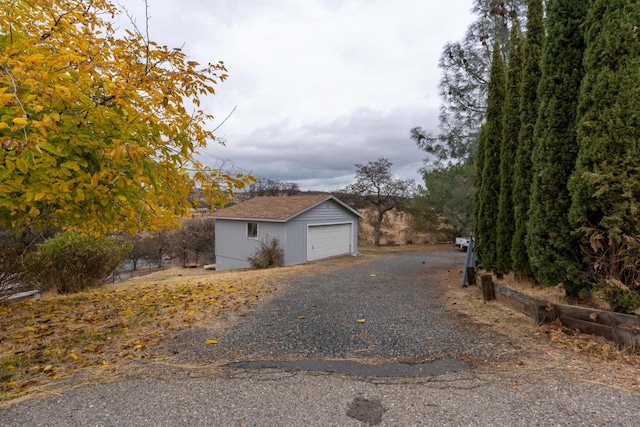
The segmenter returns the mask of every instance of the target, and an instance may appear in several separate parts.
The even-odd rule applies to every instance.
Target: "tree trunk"
[[[377,220],[376,221],[374,225],[374,245],[376,246],[380,246],[381,228],[382,223],[384,216],[384,212],[378,212]]]

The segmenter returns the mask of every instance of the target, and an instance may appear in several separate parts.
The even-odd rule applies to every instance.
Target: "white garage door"
[[[337,225],[331,225],[309,226],[307,237],[307,260],[310,261],[338,255],[351,253],[351,224],[339,224]]]

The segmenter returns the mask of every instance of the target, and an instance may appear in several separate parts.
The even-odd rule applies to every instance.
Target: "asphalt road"
[[[184,425],[239,426],[357,426],[361,425],[506,426],[578,426],[591,425],[628,426],[640,424],[640,396],[568,374],[559,367],[548,375],[532,377],[508,362],[509,356],[522,351],[521,344],[491,333],[451,310],[447,310],[441,297],[445,286],[434,279],[433,271],[444,268],[460,269],[465,255],[452,251],[398,252],[372,262],[354,262],[351,267],[288,279],[277,294],[252,308],[244,317],[233,314],[200,327],[175,334],[166,341],[162,350],[173,355],[165,368],[146,369],[130,380],[84,386],[0,407],[0,425],[59,426],[165,426]],[[201,346],[214,333],[219,345]],[[498,359],[504,368],[495,369]]]

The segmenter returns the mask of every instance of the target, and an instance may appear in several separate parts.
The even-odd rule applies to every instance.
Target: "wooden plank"
[[[486,300],[485,293],[489,292],[488,287],[490,286],[495,299],[514,310],[521,312],[531,317],[534,323],[538,325],[552,322],[558,318],[564,326],[584,333],[598,335],[615,342],[622,348],[634,351],[640,350],[640,316],[630,315],[583,307],[558,304],[552,304],[546,301],[537,299],[525,294],[497,284],[493,284],[489,275],[487,279],[482,275],[481,280],[483,296]]]
[[[563,325],[569,328],[577,330],[584,333],[593,334],[601,336],[612,341],[615,341],[615,337],[614,330],[611,326],[603,325],[587,321],[575,319],[564,317],[559,317],[559,319]]]
[[[525,314],[529,316],[531,315],[530,305],[527,299],[522,297],[523,295],[503,286],[497,285],[495,288],[495,292],[496,300],[517,311]]]
[[[583,307],[557,304],[555,306],[559,316],[597,323],[608,326],[616,326],[623,325],[640,327],[640,316],[631,315]]]
[[[497,284],[495,288],[496,295],[496,299],[506,305],[529,316],[536,325],[551,323],[557,318],[557,314],[553,305],[546,301],[537,299],[525,294]]]

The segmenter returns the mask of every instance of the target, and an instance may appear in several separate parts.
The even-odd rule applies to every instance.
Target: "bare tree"
[[[347,187],[345,191],[357,197],[362,205],[373,207],[375,211],[375,216],[373,221],[374,231],[374,242],[375,246],[380,246],[381,227],[386,213],[394,209],[402,208],[405,201],[414,197],[417,187],[414,180],[392,177],[390,170],[392,162],[385,158],[378,158],[378,161],[370,161],[367,165],[356,164],[356,182]]]

